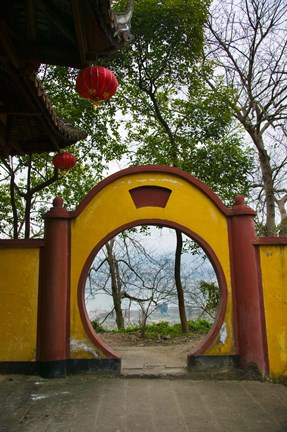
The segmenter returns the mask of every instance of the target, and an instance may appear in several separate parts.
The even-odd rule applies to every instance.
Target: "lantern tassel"
[[[96,110],[100,108],[101,108],[102,104],[102,101],[100,100],[96,101],[93,101],[93,109]]]

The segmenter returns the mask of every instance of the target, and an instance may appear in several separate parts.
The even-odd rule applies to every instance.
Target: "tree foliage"
[[[51,205],[53,198],[57,195],[63,196],[67,209],[73,209],[96,183],[100,180],[110,161],[114,159],[120,159],[126,150],[125,144],[121,142],[115,119],[115,107],[108,103],[100,111],[95,111],[89,102],[78,97],[74,89],[77,70],[55,67],[44,66],[42,73],[43,83],[58,115],[68,125],[83,129],[89,133],[87,138],[68,149],[77,157],[77,163],[73,170],[64,176],[59,172],[55,171],[52,162],[53,154],[36,154],[29,156],[12,157],[2,160],[2,174],[0,181],[1,204],[0,209],[1,219],[0,232],[2,237],[22,238],[39,237],[43,235],[43,224],[42,215]]]
[[[211,63],[205,63],[201,55],[203,46],[203,25],[207,17],[207,3],[193,1],[188,3],[178,0],[161,2],[139,1],[135,3],[135,40],[126,52],[120,52],[111,65],[119,68],[118,73],[125,73],[124,93],[118,93],[118,103],[126,117],[126,141],[134,146],[134,152],[129,155],[131,164],[154,163],[175,166],[195,175],[200,174],[200,178],[215,187],[215,191],[220,193],[221,198],[230,201],[236,193],[246,193],[248,189],[247,173],[253,164],[249,156],[240,146],[240,133],[234,130],[232,119],[232,111],[234,104],[234,92],[222,84],[221,80],[216,78]],[[183,332],[188,332],[184,295],[181,277],[182,234],[178,231],[175,258],[175,278],[181,322]],[[207,85],[207,81],[212,81],[214,85],[210,89]],[[185,14],[184,18],[179,20],[179,14]],[[185,26],[187,16],[189,26]]]
[[[249,185],[248,176],[253,166],[251,149],[244,147],[242,131],[235,127],[232,117],[236,95],[232,88],[228,88],[215,73],[214,64],[202,58],[203,36],[202,27],[207,17],[207,2],[188,2],[189,8],[183,1],[149,2],[143,1],[136,1],[133,22],[134,42],[125,50],[117,54],[109,63],[120,78],[121,85],[117,97],[117,105],[122,113],[122,122],[125,127],[125,142],[130,149],[129,158],[132,165],[152,163],[179,167],[196,176],[211,186],[227,204],[232,203],[235,193],[241,193],[248,195]],[[186,17],[181,21],[177,18],[180,13]],[[189,27],[185,25],[187,19],[192,23]],[[212,89],[207,83],[213,82]],[[152,13],[146,13],[149,8]],[[167,14],[171,15],[167,20]]]
[[[45,89],[58,115],[64,122],[87,131],[88,138],[71,148],[79,160],[76,166],[65,178],[55,173],[51,163],[52,155],[33,155],[31,159],[26,157],[12,158],[3,162],[4,174],[0,181],[2,200],[1,212],[3,217],[1,228],[2,236],[25,237],[41,236],[42,231],[41,214],[50,204],[55,195],[62,195],[68,208],[73,208],[102,176],[110,161],[121,159],[124,154],[131,164],[154,163],[177,166],[197,176],[211,186],[229,205],[235,193],[248,193],[247,173],[251,167],[251,159],[243,149],[240,133],[234,129],[231,119],[231,110],[235,94],[215,78],[211,63],[206,63],[201,59],[204,38],[203,25],[207,21],[209,1],[195,0],[167,0],[163,1],[137,0],[134,4],[133,28],[134,42],[112,58],[100,61],[116,73],[120,85],[117,95],[95,112],[90,103],[77,95],[74,88],[78,70],[43,65],[40,72]],[[207,78],[216,83],[212,90],[206,86]]]

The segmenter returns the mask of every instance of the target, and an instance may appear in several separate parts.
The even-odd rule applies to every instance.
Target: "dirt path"
[[[168,337],[156,339],[143,339],[139,336],[134,334],[118,333],[101,333],[100,336],[107,344],[113,348],[116,347],[172,347],[182,345],[187,346],[194,347],[202,341],[206,334],[196,334],[192,333],[188,335],[175,337],[174,338]]]
[[[106,333],[101,336],[104,341],[112,348],[122,356],[122,374],[135,375],[149,374],[153,375],[174,374],[178,372],[183,373],[187,365],[187,354],[197,346],[203,339],[206,335],[192,335],[173,338],[154,340],[144,340],[135,335],[117,334]]]

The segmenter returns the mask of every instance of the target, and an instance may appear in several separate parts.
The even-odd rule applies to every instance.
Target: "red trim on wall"
[[[264,316],[263,300],[258,273],[258,263],[256,257],[256,252],[253,243],[255,239],[254,216],[246,205],[246,213],[243,204],[241,210],[237,208],[237,214],[230,218],[231,228],[231,235],[230,237],[232,269],[233,291],[236,298],[236,318],[238,334],[238,349],[240,357],[241,366],[245,367],[252,364],[257,365],[263,374],[267,373],[268,367],[268,359],[266,349],[267,344]]]
[[[229,247],[230,267],[231,275],[232,295],[232,299],[233,311],[232,315],[233,319],[234,341],[235,345],[236,353],[237,355],[239,351],[239,341],[238,330],[237,309],[238,305],[237,304],[236,291],[235,272],[233,260],[233,250],[232,233],[231,220],[229,217],[228,222],[228,237]]]
[[[101,339],[95,332],[91,324],[86,310],[85,303],[84,294],[86,278],[95,256],[104,245],[112,238],[124,230],[137,226],[146,225],[158,225],[171,228],[178,229],[198,243],[203,249],[210,260],[213,266],[218,279],[220,294],[220,302],[216,318],[212,327],[200,345],[193,350],[190,354],[195,355],[203,354],[216,338],[223,324],[227,305],[227,286],[223,270],[219,261],[212,248],[197,234],[185,227],[172,221],[157,219],[143,219],[141,220],[133,221],[118,228],[107,235],[98,243],[90,254],[82,270],[78,286],[78,304],[81,317],[84,327],[91,341],[103,351],[108,357],[119,358],[119,355],[111,350]]]
[[[172,191],[168,188],[157,186],[141,186],[128,190],[131,196],[136,208],[139,208],[149,206],[165,208],[170,196]]]
[[[78,286],[78,290],[77,295],[79,311],[84,328],[89,338],[95,346],[99,348],[108,358],[120,359],[121,355],[112,350],[97,334],[93,328],[90,321],[85,305],[85,286],[87,275],[90,269],[93,260],[91,253],[84,266],[81,273]],[[96,252],[93,256],[93,258],[96,254],[106,242],[102,242],[94,248],[94,252],[96,248]]]
[[[37,349],[39,361],[44,362],[67,360],[67,348],[69,345],[69,323],[67,315],[69,310],[69,266],[70,262],[69,258],[70,254],[69,245],[69,228],[68,211],[63,208],[63,200],[58,197],[53,200],[54,207],[49,212],[45,214],[45,247],[43,251],[41,267],[42,268],[41,289],[39,305],[39,320],[38,347]]]
[[[211,200],[223,214],[227,216],[232,214],[232,210],[228,209],[222,202],[220,199],[207,185],[191,175],[177,168],[172,167],[168,166],[156,165],[146,165],[142,166],[131,167],[117,172],[106,178],[99,183],[92,189],[90,191],[73,212],[70,212],[70,217],[75,218],[79,215],[92,199],[105,187],[116,180],[123,177],[136,174],[155,173],[162,173],[165,175],[171,174],[183,179],[197,188]]]
[[[265,363],[265,372],[268,376],[270,371],[269,356],[268,349],[267,334],[266,319],[265,315],[264,300],[263,292],[262,277],[261,267],[260,256],[260,252],[258,248],[255,248],[255,254],[257,266],[258,285],[259,295],[259,301],[261,317],[261,326],[262,338],[263,348]]]
[[[94,330],[90,322],[90,320],[85,307],[84,290],[82,291],[78,290],[78,302],[79,310],[83,325],[86,332],[89,338],[93,344],[97,347],[109,358],[120,359],[121,355],[116,352],[103,341]],[[85,286],[85,279],[84,281],[81,275],[79,285],[82,284]],[[85,274],[86,276],[90,266]]]
[[[66,318],[66,354],[67,358],[70,358],[70,300],[71,292],[70,294],[71,276],[71,224],[72,223],[68,222],[68,231],[67,233],[68,237],[67,241],[68,245],[67,260],[68,269],[67,267],[67,299]]]
[[[230,216],[236,216],[240,215],[251,216],[255,217],[256,215],[256,211],[251,208],[247,205],[245,203],[245,199],[243,195],[238,194],[238,195],[235,196],[234,201],[234,205],[233,205],[231,210],[230,211]]]
[[[36,356],[36,360],[39,361],[40,359],[40,349],[41,329],[41,305],[43,301],[42,297],[42,293],[44,277],[43,265],[44,263],[44,249],[40,249],[39,264],[39,269],[38,298],[37,320],[37,337]]]
[[[40,248],[44,247],[45,243],[46,242],[42,239],[16,239],[18,240],[10,239],[1,239],[0,242],[0,248],[10,248],[8,249],[15,248]]]
[[[254,245],[271,245],[269,246],[275,245],[279,245],[283,244],[283,245],[287,244],[287,237],[263,237],[259,238],[256,238],[253,242]]]

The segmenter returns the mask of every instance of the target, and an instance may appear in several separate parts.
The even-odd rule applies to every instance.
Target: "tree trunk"
[[[24,197],[25,199],[25,236],[24,234],[25,239],[29,239],[30,235],[31,211],[32,196],[31,191],[31,175],[32,161],[32,157],[33,156],[29,155],[28,162],[27,178],[26,187],[26,192]]]
[[[107,256],[110,269],[112,294],[115,312],[116,314],[116,322],[118,329],[124,328],[124,319],[121,306],[121,289],[119,276],[119,272],[117,262],[113,253],[113,241],[106,243]]]
[[[10,188],[11,204],[13,216],[13,237],[14,239],[18,239],[18,215],[16,202],[15,191],[15,177],[13,169],[12,169],[10,173]]]
[[[26,194],[25,212],[25,232],[24,237],[25,239],[29,239],[30,237],[30,230],[31,224],[30,226],[31,220],[31,204],[32,198],[29,193],[27,196]]]
[[[264,229],[264,235],[268,237],[276,236],[275,208],[275,194],[273,185],[273,181],[272,168],[270,162],[270,158],[265,148],[260,130],[259,132],[246,123],[243,116],[239,114],[237,117],[249,134],[253,141],[258,151],[260,165],[262,176],[263,188],[265,193],[266,205],[266,221]]]
[[[263,151],[259,151],[259,157],[262,173],[263,187],[264,187],[266,202],[266,212],[265,235],[269,237],[276,236],[275,210],[275,196],[274,192],[272,175],[272,171],[270,163],[270,159],[265,149],[261,150]]]
[[[185,307],[184,293],[181,281],[181,267],[182,241],[182,233],[176,229],[176,238],[177,240],[175,258],[175,269],[174,269],[176,288],[177,288],[178,302],[179,312],[182,330],[183,333],[188,333],[189,329],[187,320],[186,316]]]
[[[280,217],[281,217],[279,233],[280,236],[287,236],[287,214],[286,210],[285,205],[287,201],[287,194],[286,194],[279,200],[277,200],[277,204],[280,212]]]
[[[146,311],[143,309],[141,309],[142,317],[141,327],[140,334],[141,334],[141,338],[145,338],[146,331],[146,327],[147,317],[148,319],[147,311]]]

